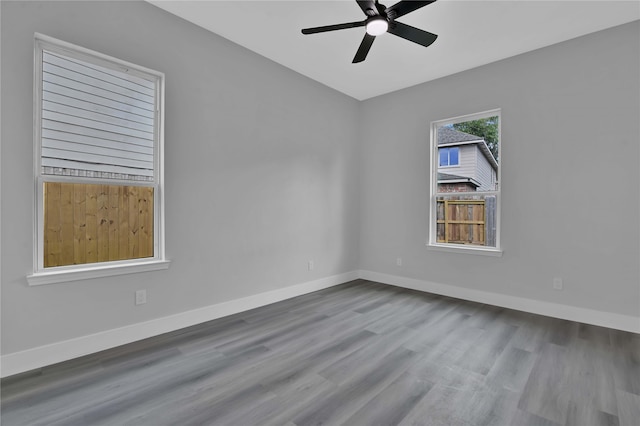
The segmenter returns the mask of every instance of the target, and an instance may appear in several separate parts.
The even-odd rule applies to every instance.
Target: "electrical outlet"
[[[313,260],[309,260],[308,265],[308,270],[311,271],[314,269],[314,262]]]
[[[135,292],[135,305],[139,305],[147,303],[146,290],[139,290]]]
[[[398,266],[402,266],[402,258],[400,257],[399,256],[396,260],[396,265]]]
[[[559,291],[563,289],[563,279],[558,277],[554,278],[553,279],[553,289]]]

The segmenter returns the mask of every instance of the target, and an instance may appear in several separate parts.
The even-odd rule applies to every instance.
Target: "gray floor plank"
[[[299,425],[337,424],[345,421],[407,369],[413,359],[417,357],[416,353],[400,347],[382,358],[380,363],[367,366],[365,370],[360,371],[356,374],[352,374],[350,380],[344,380],[343,385],[330,395],[322,400],[317,401],[301,414],[294,418],[293,422]],[[350,402],[345,404],[346,399]]]
[[[568,390],[574,403],[579,406],[589,406],[595,413],[600,411],[617,416],[617,405],[615,393],[615,382],[613,374],[614,355],[610,350],[610,345],[604,341],[593,341],[578,339],[570,346],[568,355],[571,360],[571,371],[568,377]]]
[[[619,421],[618,416],[598,410],[595,406],[580,404],[570,401],[569,406],[566,423],[564,424],[567,426],[619,426]]]
[[[377,365],[381,368],[387,368],[382,360],[389,354],[394,351],[400,349],[402,344],[415,336],[415,331],[410,329],[404,329],[397,332],[392,336],[377,336],[371,339],[370,343],[336,361],[320,371],[319,374],[338,385],[342,385],[363,373],[370,370],[372,365]]]
[[[618,411],[618,416],[620,425],[637,425],[640,418],[640,396],[617,389],[616,392],[616,396]]]
[[[372,399],[352,416],[344,422],[348,425],[372,425],[376,424],[387,425],[395,425],[399,423],[431,389],[435,384],[428,381],[414,376],[405,372],[381,392]]]
[[[561,426],[560,424],[539,416],[530,413],[519,409],[517,409],[511,421],[511,426]]]
[[[310,406],[319,400],[323,400],[328,397],[336,391],[337,387],[336,385],[316,374],[310,373],[290,382],[286,389],[276,396],[276,397],[254,407],[239,415],[234,416],[230,421],[231,424],[238,425],[282,425],[287,423],[294,417],[302,412],[303,408]]]
[[[517,348],[509,347],[498,358],[487,376],[487,384],[496,389],[502,388],[514,392],[522,392],[537,358],[536,354]]]
[[[612,366],[614,371],[614,377],[616,388],[636,395],[640,395],[640,335],[627,333],[615,330],[610,330],[611,341],[614,343],[614,352],[615,361]],[[630,339],[629,335],[633,336]]]
[[[540,353],[542,349],[548,341],[548,337],[553,325],[553,320],[552,318],[530,314],[524,314],[528,320],[523,319],[519,326],[510,343],[511,346],[517,348],[530,352],[536,353]]]
[[[495,325],[484,331],[481,338],[474,347],[470,348],[465,355],[459,359],[459,365],[466,369],[485,375],[490,371],[497,359],[507,347],[510,340],[518,327],[498,321],[497,320]]]
[[[559,424],[565,424],[569,404],[568,383],[568,377],[570,369],[570,364],[567,354],[567,348],[549,342],[543,349],[529,377],[521,398],[518,407],[532,414]]]
[[[467,395],[464,390],[438,383],[430,390],[398,424],[400,426],[428,425],[439,426],[451,425],[452,426],[466,426],[466,422],[461,414],[461,410],[453,410],[449,408],[454,406],[461,407],[465,403]]]
[[[2,379],[0,409],[3,426],[62,425],[96,426],[101,425],[161,426],[166,425],[274,425],[303,426],[315,424],[341,425],[547,425],[609,425],[636,426],[640,417],[640,335],[373,283],[362,279],[69,361]]]

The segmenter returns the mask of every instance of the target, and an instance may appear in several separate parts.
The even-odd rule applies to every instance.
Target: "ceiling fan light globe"
[[[367,22],[366,27],[366,31],[369,35],[373,36],[377,36],[385,33],[388,29],[388,23],[386,19],[382,18],[374,19]]]

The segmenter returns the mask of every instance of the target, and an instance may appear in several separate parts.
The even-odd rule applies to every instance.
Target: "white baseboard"
[[[471,289],[410,278],[391,275],[371,271],[361,270],[359,276],[363,279],[410,289],[432,293],[466,300],[503,307],[516,310],[610,328],[636,333],[640,333],[640,317],[630,316],[554,303]]]
[[[0,377],[5,377],[122,345],[230,315],[341,284],[359,278],[357,270],[262,293],[140,323],[76,338],[30,349],[5,355],[0,358],[1,371]]]

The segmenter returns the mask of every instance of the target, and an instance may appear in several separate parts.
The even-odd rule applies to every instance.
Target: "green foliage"
[[[499,156],[498,120],[497,116],[491,117],[482,119],[469,121],[453,124],[454,129],[477,136],[483,137],[495,159],[498,160]]]

